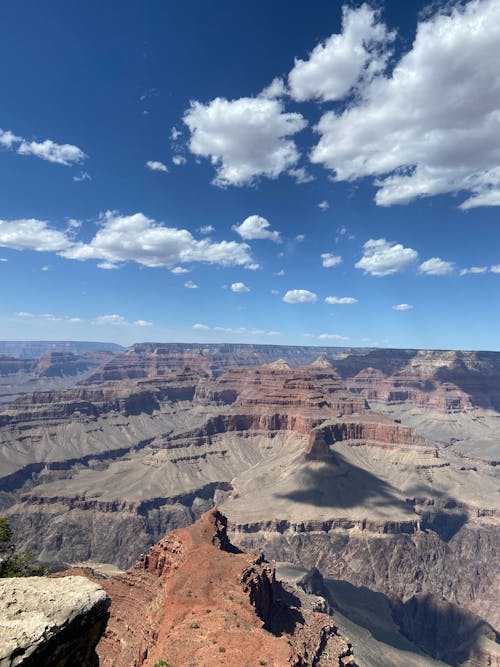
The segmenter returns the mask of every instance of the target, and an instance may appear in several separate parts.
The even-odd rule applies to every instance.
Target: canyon
[[[391,651],[406,650],[405,664],[500,665],[496,630],[500,625],[500,482],[500,353],[479,352],[232,345],[163,344],[145,343],[120,351],[44,350],[45,359],[0,357],[2,395],[0,415],[0,512],[9,518],[19,548],[33,550],[42,562],[60,567],[100,568],[104,562],[126,570],[170,531],[186,528],[215,506],[227,517],[229,537],[237,549],[258,550],[285,572],[320,570],[344,634],[363,654],[362,666],[399,664]],[[469,644],[455,652],[430,638],[421,619],[432,612],[436,637],[474,627]],[[369,609],[372,603],[388,613],[383,633],[376,623],[383,617]]]

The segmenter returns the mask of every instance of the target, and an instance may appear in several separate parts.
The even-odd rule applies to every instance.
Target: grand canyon
[[[424,665],[499,665],[500,649],[496,628],[500,627],[499,427],[500,423],[500,353],[357,348],[144,343],[124,349],[39,349],[33,359],[19,349],[0,356],[0,512],[9,519],[19,548],[32,550],[43,564],[100,577],[122,599],[123,578],[152,562],[147,550],[200,519],[211,526],[208,512],[217,507],[234,549],[251,554],[259,553],[275,564],[272,576],[289,587],[317,570],[323,597],[345,647],[353,645],[353,653],[337,652],[346,662],[299,662],[295,664]],[[139,661],[139,648],[127,664],[154,665],[154,648]],[[109,628],[100,644],[110,650]]]

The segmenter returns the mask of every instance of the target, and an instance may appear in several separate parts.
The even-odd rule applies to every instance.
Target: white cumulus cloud
[[[236,282],[231,284],[231,289],[233,292],[240,293],[245,293],[250,291],[250,289],[242,282]]]
[[[0,246],[17,250],[31,250],[43,252],[48,252],[52,251],[57,252],[63,251],[71,246],[71,241],[64,232],[56,229],[50,228],[47,222],[35,219],[21,219],[10,221],[0,220]]]
[[[48,139],[42,142],[30,141],[23,140],[19,145],[17,149],[17,153],[23,155],[32,155],[47,161],[60,164],[67,166],[77,163],[81,163],[86,157],[85,153],[78,147],[70,144],[58,144]]]
[[[294,100],[301,102],[308,100],[334,101],[342,99],[361,82],[365,83],[385,68],[388,55],[386,46],[395,36],[388,32],[384,24],[379,22],[377,12],[364,3],[357,9],[343,7],[342,33],[332,35],[323,43],[317,45],[306,60],[296,59],[288,78],[290,93]]]
[[[167,227],[140,213],[125,215],[109,211],[101,217],[99,230],[89,242],[75,242],[66,250],[60,253],[65,257],[78,260],[98,259],[115,264],[131,261],[150,267],[161,267],[172,268],[182,263],[199,262],[229,266],[242,266],[253,265],[248,244],[229,241],[213,242],[209,239],[196,240],[188,230]]]
[[[253,240],[268,239],[278,243],[281,241],[280,232],[271,230],[268,220],[258,215],[251,215],[244,220],[240,225],[233,225],[232,229],[244,239],[247,240]]]
[[[362,258],[355,264],[355,268],[361,269],[374,276],[380,277],[389,275],[403,271],[418,258],[418,254],[414,249],[405,247],[401,244],[391,243],[384,239],[370,239],[364,244],[363,248],[364,252]]]
[[[292,304],[303,303],[315,303],[317,300],[317,294],[308,290],[302,289],[296,289],[287,291],[283,298],[284,302]]]
[[[190,289],[197,289],[198,287],[198,285],[192,281],[191,280],[184,282],[184,287]]]
[[[397,311],[404,311],[413,309],[413,305],[411,305],[406,303],[403,303],[399,304],[392,306],[393,309]]]
[[[331,253],[323,253],[321,255],[322,263],[323,267],[327,268],[331,268],[336,266],[340,264],[342,260],[341,256],[335,255]]]
[[[201,323],[196,323],[191,327],[195,330],[209,330],[210,328],[209,326]]]
[[[428,260],[424,261],[419,267],[419,272],[426,275],[432,275],[436,276],[451,275],[454,271],[454,263],[452,262],[443,260],[437,257],[433,257]]]
[[[419,22],[413,46],[398,61],[390,74],[381,74],[362,87],[358,96],[342,111],[327,110],[316,127],[321,136],[311,155],[312,162],[322,164],[332,171],[335,181],[349,181],[372,176],[377,187],[376,203],[383,206],[406,203],[420,197],[462,191],[468,194],[461,208],[500,204],[500,70],[497,65],[500,39],[500,3],[496,0],[471,0],[466,3],[445,4],[443,9]]]
[[[307,122],[300,113],[285,113],[282,103],[276,99],[243,97],[232,101],[218,97],[205,105],[197,101],[192,102],[183,119],[190,131],[189,149],[193,155],[209,158],[217,171],[213,183],[220,186],[237,186],[250,185],[263,176],[274,179],[282,173],[295,166],[299,158],[299,153],[294,141],[290,138],[305,127]]]
[[[286,86],[282,78],[276,76],[271,83],[262,90],[259,96],[265,98],[272,99],[282,97],[286,94]]]

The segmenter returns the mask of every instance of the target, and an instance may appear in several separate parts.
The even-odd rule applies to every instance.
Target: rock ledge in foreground
[[[99,664],[95,647],[105,629],[109,614],[110,598],[100,586],[80,576],[53,579],[44,577],[10,578],[0,580],[0,667],[15,667],[19,665],[26,667],[68,667],[76,665],[80,667],[95,667]]]

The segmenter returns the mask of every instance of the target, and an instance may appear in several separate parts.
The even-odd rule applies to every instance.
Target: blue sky
[[[383,2],[373,3],[324,1],[186,2],[47,2],[6,0],[3,4],[0,46],[0,73],[3,91],[0,118],[0,339],[102,339],[128,344],[142,340],[482,349],[499,349],[500,237],[500,0],[471,0],[465,3]]]

